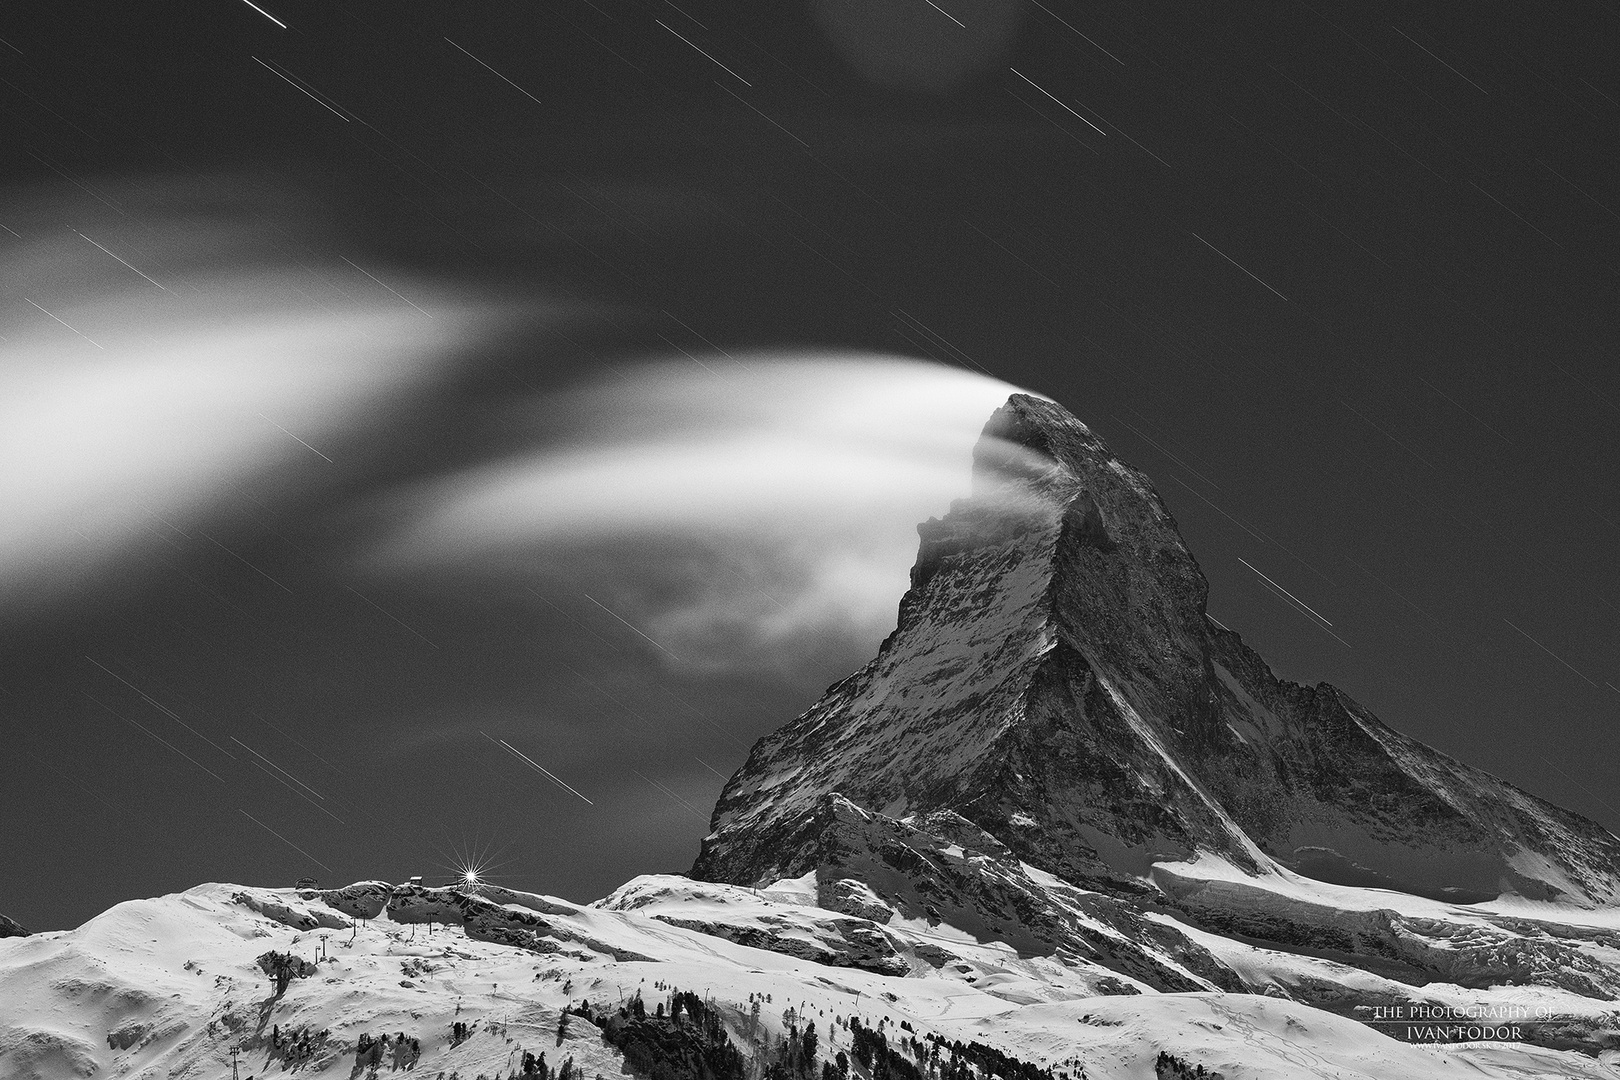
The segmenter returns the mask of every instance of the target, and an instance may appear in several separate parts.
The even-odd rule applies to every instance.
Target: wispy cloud
[[[373,266],[369,281],[340,260],[295,242],[300,222],[282,195],[244,185],[234,198],[207,197],[194,179],[181,185],[96,183],[90,193],[37,192],[5,199],[9,243],[0,248],[0,277],[12,285],[0,303],[0,551],[0,614],[93,582],[156,544],[165,531],[183,531],[223,515],[233,487],[251,483],[261,497],[343,476],[345,437],[387,403],[428,384],[492,316],[489,309]]]
[[[969,493],[970,452],[989,414],[1017,388],[971,372],[886,355],[778,354],[653,363],[532,404],[536,447],[413,487],[393,496],[399,531],[373,555],[373,567],[394,572],[437,570],[498,582],[548,575],[563,592],[592,586],[612,589],[618,612],[658,645],[662,661],[713,671],[790,667],[829,641],[868,648],[890,628],[917,546],[916,524]]]

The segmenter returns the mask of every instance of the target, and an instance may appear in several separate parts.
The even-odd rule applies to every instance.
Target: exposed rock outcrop
[[[391,920],[402,923],[433,923],[462,925],[469,938],[522,948],[539,953],[556,953],[566,944],[575,944],[621,961],[645,960],[649,958],[564,928],[525,906],[499,903],[482,895],[474,888],[437,888],[407,884],[392,887],[387,910]]]
[[[364,920],[377,918],[386,908],[393,889],[392,883],[375,880],[354,883],[339,889],[327,890],[304,890],[298,894],[305,900],[319,899],[327,905],[352,917]]]
[[[835,910],[847,903],[848,883],[860,882],[879,905],[901,918],[946,924],[981,941],[1001,941],[1027,956],[1063,956],[1095,964],[1162,991],[1241,990],[1243,982],[1207,951],[1173,927],[1147,919],[1135,905],[1108,895],[1067,885],[1023,864],[1007,846],[956,813],[944,810],[899,821],[861,809],[839,795],[828,795],[813,814],[812,848],[819,906]]]
[[[284,900],[268,893],[243,889],[232,894],[232,901],[274,921],[299,930],[313,930],[321,927],[337,930],[345,930],[351,927],[350,920],[334,912],[318,908],[310,908]]]
[[[656,915],[657,919],[671,925],[693,930],[751,947],[779,953],[834,967],[850,967],[890,976],[905,976],[912,968],[883,932],[868,921],[853,919],[833,920],[829,926],[830,934],[818,940],[807,940],[794,933],[798,928],[784,918],[778,926]]]

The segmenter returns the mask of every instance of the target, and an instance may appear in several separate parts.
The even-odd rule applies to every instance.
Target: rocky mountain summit
[[[920,527],[921,546],[895,630],[868,665],[827,692],[807,713],[760,741],[724,789],[691,876],[759,888],[789,879],[814,883],[817,906],[891,925],[943,924],[1035,954],[1087,963],[1136,989],[1273,991],[1346,1013],[1420,999],[1429,986],[1553,988],[1598,1003],[1620,994],[1620,840],[1599,826],[1392,730],[1337,688],[1281,681],[1241,639],[1206,616],[1206,581],[1151,484],[1059,405],[1018,395],[992,416],[976,449],[973,495]],[[1232,950],[1234,941],[1329,963],[1306,974]],[[1614,1024],[1531,1037],[1560,1045],[1609,1046]]]
[[[974,494],[920,527],[921,546],[895,630],[868,665],[833,688],[803,716],[761,740],[724,790],[692,875],[701,879],[755,885],[815,870],[827,826],[823,799],[835,795],[872,814],[908,820],[948,814],[1030,865],[1079,886],[1120,897],[1171,898],[1195,907],[1204,888],[1177,867],[1210,859],[1236,870],[1227,891],[1290,871],[1327,883],[1376,887],[1465,904],[1505,896],[1593,908],[1620,903],[1620,840],[1603,828],[1396,732],[1331,685],[1304,686],[1279,679],[1239,636],[1208,619],[1207,582],[1148,478],[1116,457],[1086,426],[1053,402],[1018,395],[992,416],[974,453]]]

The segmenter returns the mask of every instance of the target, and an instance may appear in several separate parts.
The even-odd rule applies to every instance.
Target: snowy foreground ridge
[[[288,1071],[349,1078],[370,1072],[361,1047],[384,1034],[407,1037],[402,1065],[428,1077],[507,1077],[521,1070],[526,1052],[584,1078],[627,1076],[624,1058],[591,1023],[561,1013],[572,1002],[614,1010],[639,994],[650,1013],[674,990],[691,991],[710,1003],[743,1053],[762,1062],[789,1027],[814,1023],[822,1062],[852,1051],[849,1018],[899,1038],[983,1044],[1062,1077],[1150,1079],[1162,1054],[1231,1078],[1616,1077],[1620,1069],[1584,1053],[1496,1041],[1414,1045],[1285,996],[1320,979],[1378,990],[1386,981],[1313,960],[1200,936],[1269,993],[1099,991],[1100,968],[1070,955],[1028,956],[1000,942],[982,943],[946,924],[881,925],[815,907],[813,880],[759,891],[674,877],[641,877],[592,906],[495,889],[485,896],[407,886],[397,890],[399,909],[353,920],[317,895],[210,883],[176,895],[121,904],[78,929],[0,940],[0,1074],[7,1078],[88,1076],[229,1077],[232,1047],[239,1048],[240,1076],[273,1076]],[[1479,990],[1433,984],[1410,996],[1464,1011],[1483,1002],[1604,1014],[1599,1003],[1549,989]],[[312,962],[281,994],[257,959],[274,951]],[[378,1060],[381,1073],[395,1062],[392,1045]]]
[[[403,1070],[442,1080],[1036,1080],[1620,1078],[1620,840],[1599,826],[1398,734],[1336,688],[1283,682],[1233,633],[1207,619],[1205,580],[1150,483],[1058,405],[1018,395],[993,416],[975,453],[974,495],[928,523],[896,629],[874,659],[800,717],[760,741],[723,792],[691,876],[640,876],[590,906],[481,883],[442,888],[363,881],[334,891],[206,884],[177,895],[123,903],[75,930],[26,935],[0,922],[0,1077],[228,1077],[302,1073],[349,1078]]]

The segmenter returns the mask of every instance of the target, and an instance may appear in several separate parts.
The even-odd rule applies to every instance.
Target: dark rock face
[[[0,938],[30,936],[30,932],[20,924],[6,916],[0,914]]]
[[[393,887],[389,882],[373,880],[354,883],[339,889],[327,890],[312,889],[300,891],[300,897],[307,900],[319,899],[331,907],[352,917],[367,920],[377,918],[387,906]]]
[[[303,910],[281,902],[272,897],[242,891],[232,894],[233,901],[281,924],[300,930],[312,930],[322,927],[336,930],[349,929],[351,925],[348,919],[322,910]]]
[[[547,919],[526,904],[508,904],[486,897],[474,888],[438,888],[406,884],[393,887],[388,900],[388,917],[398,923],[433,923],[462,925],[470,938],[547,954],[561,952],[565,944],[576,944],[623,962],[644,961],[650,958],[594,939],[569,932],[566,928]],[[510,890],[493,890],[515,896],[530,897]]]
[[[1466,922],[1404,915],[1389,909],[1342,909],[1305,898],[1287,898],[1242,882],[1184,878],[1160,866],[1153,875],[1180,915],[1201,925],[1203,929],[1240,938],[1252,938],[1381,973],[1398,981],[1419,985],[1437,981],[1478,989],[1504,985],[1535,985],[1560,988],[1577,995],[1605,1001],[1620,999],[1620,972],[1611,961],[1620,938],[1614,931],[1501,916]],[[1309,992],[1300,1000],[1313,1000]]]
[[[982,941],[1001,941],[1027,956],[1063,956],[1119,972],[1164,992],[1243,989],[1242,981],[1202,947],[1171,926],[1145,918],[1132,904],[1110,896],[1034,878],[1008,847],[954,811],[939,811],[901,821],[865,811],[838,795],[828,795],[816,809],[813,848],[819,906],[836,911],[859,899],[870,909],[882,903],[884,916],[946,923]],[[947,951],[935,964],[952,960]]]
[[[784,954],[830,966],[855,968],[883,975],[900,977],[910,973],[911,967],[880,930],[857,919],[840,920],[829,926],[837,935],[835,944],[805,940],[791,932],[796,928],[784,923],[781,929],[659,915],[653,917],[671,925],[722,938],[738,944]]]
[[[760,741],[722,794],[692,876],[750,885],[801,875],[825,861],[824,797],[834,793],[889,819],[949,813],[1023,861],[1075,884],[1124,897],[1160,895],[1149,868],[1208,852],[1253,875],[1280,865],[1341,884],[1376,885],[1463,903],[1510,893],[1592,907],[1620,903],[1620,840],[1598,826],[1393,731],[1331,685],[1309,687],[1279,680],[1237,634],[1217,628],[1205,615],[1206,581],[1147,477],[1119,461],[1084,425],[1053,403],[1019,395],[993,415],[975,452],[974,496],[920,527],[921,546],[897,627],[868,666],[835,686],[806,714]]]

